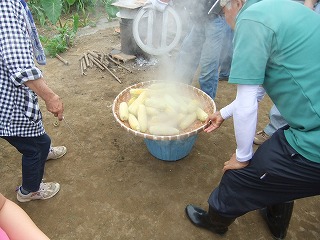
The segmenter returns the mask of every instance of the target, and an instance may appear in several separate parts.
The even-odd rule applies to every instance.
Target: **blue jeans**
[[[287,125],[288,124],[284,119],[280,113],[275,105],[273,105],[269,113],[269,118],[270,122],[266,126],[264,129],[264,131],[267,135],[272,136],[274,132],[278,130],[278,129],[283,127]]]
[[[226,30],[226,32],[225,41],[223,41],[222,50],[220,57],[220,65],[219,78],[228,78],[230,74],[230,71],[232,59],[233,49],[232,41],[233,37],[233,31],[229,26]]]
[[[2,136],[0,137],[6,140],[19,151],[22,155],[22,185],[23,189],[27,191],[34,192],[38,191],[41,182],[44,174],[44,170],[45,164],[49,151],[50,145],[51,145],[51,141],[50,137],[46,134],[36,137],[10,137]]]
[[[233,32],[226,22],[224,17],[217,15],[217,16],[208,18],[203,22],[194,23],[189,34],[186,37],[183,42],[179,53],[177,57],[174,75],[180,81],[191,84],[199,64],[200,66],[200,71],[199,82],[201,90],[208,94],[213,99],[215,98],[216,94],[219,76],[219,67],[224,70],[224,74],[229,75],[232,55],[232,44]],[[221,66],[223,60],[224,66]]]

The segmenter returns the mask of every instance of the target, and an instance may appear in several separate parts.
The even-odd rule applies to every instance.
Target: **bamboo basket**
[[[119,115],[119,104],[124,101],[128,102],[131,97],[130,94],[130,89],[141,88],[147,88],[152,84],[162,82],[162,81],[157,80],[138,83],[128,87],[118,94],[118,95],[114,100],[112,108],[113,114],[116,120],[122,128],[138,137],[143,137],[148,149],[151,154],[161,160],[172,161],[178,160],[189,154],[197,138],[198,133],[202,131],[206,126],[206,124],[198,120],[197,120],[189,127],[177,135],[163,136],[157,135],[153,135],[148,132],[144,133],[131,129],[127,121],[121,121]],[[193,86],[184,83],[176,82],[177,87],[186,94],[199,101],[203,106],[203,110],[210,115],[216,111],[216,106],[214,101],[205,93],[201,90]]]

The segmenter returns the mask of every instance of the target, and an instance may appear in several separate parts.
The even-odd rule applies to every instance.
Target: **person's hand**
[[[205,122],[206,124],[206,128],[205,126],[204,132],[206,132],[208,133],[215,130],[220,127],[224,120],[221,115],[219,111],[216,112],[208,117]]]
[[[58,118],[59,121],[62,121],[63,119],[63,112],[64,110],[63,103],[59,96],[58,95],[54,95],[54,96],[47,100],[45,102],[47,110],[53,114],[54,114],[54,116]]]
[[[34,80],[26,81],[25,84],[28,87],[32,90],[41,98],[45,101],[46,107],[49,112],[53,113],[55,117],[57,117],[61,122],[63,119],[63,112],[64,110],[62,101],[59,96],[52,91],[48,86],[43,78],[41,76],[41,78]]]
[[[224,164],[223,171],[224,172],[231,169],[240,169],[246,167],[249,163],[249,161],[241,162],[239,162],[236,158],[236,154],[234,153],[230,159],[230,160],[225,162]]]
[[[158,11],[163,12],[164,12],[167,6],[168,6],[168,2],[170,1],[166,0],[149,0],[146,2],[148,3],[146,4],[151,3],[152,8]]]

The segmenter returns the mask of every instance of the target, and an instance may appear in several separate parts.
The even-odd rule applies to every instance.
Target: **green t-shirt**
[[[237,84],[262,84],[268,94],[290,127],[285,133],[286,139],[293,148],[304,157],[315,162],[320,162],[320,15],[307,8],[299,3],[289,0],[248,0],[237,18],[234,39],[234,51],[229,82]]]

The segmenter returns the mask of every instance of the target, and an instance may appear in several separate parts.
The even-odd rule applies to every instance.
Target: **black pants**
[[[229,170],[225,172],[218,187],[211,193],[208,201],[209,205],[215,208],[222,216],[229,217],[238,217],[250,211],[262,208],[266,206],[306,197],[320,195],[320,163],[316,163],[308,160],[297,153],[288,143],[285,138],[283,129],[280,129],[273,134],[271,138],[262,144],[255,153],[248,166],[239,170]]]

